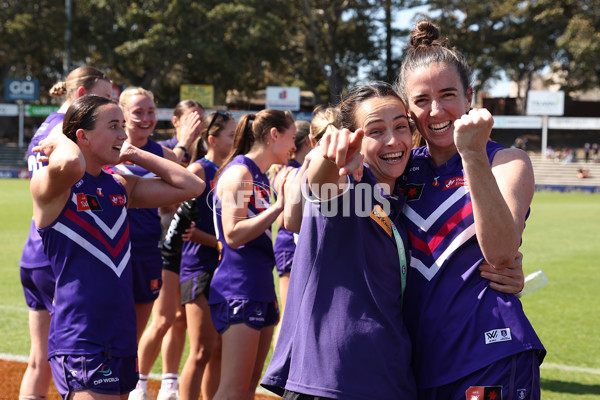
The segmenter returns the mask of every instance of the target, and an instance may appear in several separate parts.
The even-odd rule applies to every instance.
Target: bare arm
[[[199,136],[199,128],[202,121],[198,112],[195,111],[184,116],[180,127],[177,131],[177,135],[178,145],[173,150],[176,157],[176,162],[180,162],[182,161],[186,151],[190,149],[192,144]],[[183,146],[185,150],[181,148]]]
[[[493,119],[487,110],[473,110],[455,123],[455,141],[461,157],[472,200],[477,238],[486,261],[497,269],[504,269],[514,262],[519,247],[526,214],[532,200],[534,188],[533,170],[528,156],[519,149],[507,149],[496,152],[491,168],[486,153],[486,146],[493,123]]]
[[[215,235],[210,234],[195,227],[193,222],[192,225],[182,236],[182,240],[187,241],[191,241],[199,243],[206,246],[213,247],[217,247],[217,239]],[[205,179],[205,172],[201,164],[197,163],[192,163],[186,168],[197,176],[204,181]],[[204,190],[210,190],[207,186]]]
[[[128,161],[138,165],[157,175],[159,178],[143,178],[131,175],[119,176],[126,188],[129,200],[128,206],[134,208],[148,208],[159,207],[181,202],[197,196],[204,190],[205,183],[194,174],[178,164],[164,158],[139,149],[125,142],[121,151],[120,162]]]
[[[284,205],[283,220],[282,226],[289,231],[296,232],[300,231],[304,201],[301,191],[302,177],[308,168],[313,152],[318,151],[313,149],[310,153],[307,154],[301,167],[296,172],[292,172],[293,176],[288,177],[284,185],[286,200]]]
[[[501,270],[499,270],[491,266],[484,261],[479,267],[481,277],[490,280],[490,288],[505,293],[516,294],[522,291],[525,279],[522,266],[523,254],[518,251],[517,256],[513,261],[513,263],[506,268]]]
[[[247,214],[249,201],[250,197],[253,192],[252,181],[252,177],[247,167],[235,165],[227,169],[219,179],[217,186],[217,190],[218,196],[221,201],[221,218],[224,234],[224,238],[228,245],[235,249],[244,244],[258,237],[268,229],[276,219],[283,209],[284,200],[283,195],[277,197],[277,201],[264,211],[252,218],[248,218]]]
[[[53,130],[50,135],[34,148],[33,152],[42,152],[47,156],[39,161],[48,161],[48,166],[40,169],[34,173],[30,183],[30,189],[33,199],[33,212],[36,225],[41,228],[49,225],[57,218],[69,198],[71,187],[84,176],[86,165],[84,156],[77,144],[72,141],[59,131]]]

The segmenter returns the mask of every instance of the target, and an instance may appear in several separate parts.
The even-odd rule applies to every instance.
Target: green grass
[[[600,341],[598,337],[600,310],[600,255],[597,242],[600,237],[600,196],[581,193],[536,193],[523,239],[524,269],[526,274],[542,268],[549,280],[549,284],[543,288],[522,298],[523,305],[527,314],[547,349],[548,354],[541,370],[542,398],[546,400],[600,399]],[[18,264],[31,217],[31,202],[28,190],[28,182],[20,180],[0,180],[0,222],[0,312],[2,316],[0,327],[0,353],[26,356],[29,348],[27,313],[20,284]],[[160,358],[154,366],[153,372],[160,373]]]

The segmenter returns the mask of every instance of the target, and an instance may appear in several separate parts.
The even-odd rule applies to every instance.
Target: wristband
[[[187,149],[184,146],[180,145],[176,145],[174,149],[180,148],[181,149],[185,152],[183,153],[187,153]]]

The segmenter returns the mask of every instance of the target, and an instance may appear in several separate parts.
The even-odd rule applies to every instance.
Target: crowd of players
[[[34,214],[20,266],[25,298],[28,305],[31,341],[30,360],[22,382],[20,400],[44,399],[52,377],[63,399],[148,399],[148,374],[162,347],[163,375],[158,399],[252,399],[258,383],[286,399],[403,399],[540,398],[539,366],[546,352],[516,298],[523,282],[519,245],[533,194],[533,170],[525,152],[489,142],[493,119],[486,109],[472,109],[471,73],[461,54],[440,37],[439,29],[427,21],[417,23],[396,86],[378,81],[348,89],[337,105],[317,110],[311,124],[295,121],[290,112],[268,109],[244,115],[237,123],[227,111],[207,112],[200,104],[186,99],[175,108],[173,140],[160,143],[150,139],[157,122],[153,94],[142,88],[127,88],[117,103],[111,100],[112,84],[102,72],[92,67],[79,67],[50,91],[66,99],[58,111],[50,115],[33,138],[28,153]],[[189,354],[179,375],[186,331],[189,339]],[[273,280],[273,266],[279,275],[281,311]],[[273,341],[274,352],[262,382],[261,373]],[[276,239],[270,229],[277,220]]]

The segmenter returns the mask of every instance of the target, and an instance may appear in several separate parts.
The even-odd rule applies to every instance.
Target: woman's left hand
[[[480,109],[472,109],[466,114],[454,122],[454,142],[460,154],[463,155],[469,152],[478,152],[485,151],[486,145],[489,139],[494,122],[491,114],[486,108]]]
[[[517,251],[517,256],[511,265],[504,269],[498,270],[484,261],[479,267],[481,277],[490,280],[490,288],[494,289],[500,292],[511,294],[516,294],[522,291],[524,284],[524,275],[522,267],[523,254]]]

